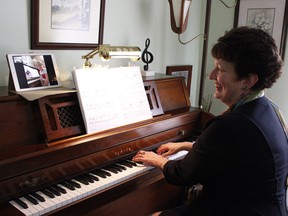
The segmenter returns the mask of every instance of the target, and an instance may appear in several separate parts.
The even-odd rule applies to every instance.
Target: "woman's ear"
[[[251,89],[258,81],[258,76],[259,75],[255,74],[250,73],[245,79],[244,77],[244,86],[246,86],[246,89]]]

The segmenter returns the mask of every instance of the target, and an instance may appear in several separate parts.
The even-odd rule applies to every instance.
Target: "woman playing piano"
[[[280,112],[276,105],[265,96],[264,89],[271,87],[281,75],[283,68],[283,62],[278,54],[278,50],[272,37],[263,31],[246,27],[239,27],[231,30],[221,37],[212,49],[215,67],[208,77],[215,82],[215,97],[228,106],[228,110],[221,115],[216,117],[207,124],[203,132],[194,143],[189,142],[169,143],[160,146],[156,153],[145,151],[139,151],[133,160],[139,162],[161,168],[168,183],[183,186],[190,186],[200,183],[203,187],[202,194],[189,205],[166,210],[153,214],[163,216],[167,215],[218,216],[287,216],[286,201],[286,193],[288,169],[288,152],[287,129]],[[188,154],[181,160],[177,161],[168,160],[165,156],[176,153],[181,150],[189,150]]]

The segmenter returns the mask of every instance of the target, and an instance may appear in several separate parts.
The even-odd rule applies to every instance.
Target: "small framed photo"
[[[68,1],[54,0],[31,0],[31,48],[34,49],[92,49],[103,43],[103,37],[105,2],[107,0],[85,0],[87,1],[79,0]]]
[[[239,0],[235,10],[234,26],[247,26],[264,30],[274,38],[277,46],[279,50],[279,54],[284,58],[285,46],[286,42],[287,26],[287,11],[288,9],[287,0]]]
[[[191,84],[192,76],[192,72],[193,66],[191,65],[180,65],[176,66],[167,66],[166,69],[166,74],[169,75],[183,76],[185,79],[186,84],[189,96],[190,94]]]

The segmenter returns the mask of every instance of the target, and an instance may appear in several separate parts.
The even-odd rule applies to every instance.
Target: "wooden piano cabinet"
[[[13,149],[22,146],[32,145],[40,142],[40,139],[38,135],[38,130],[34,120],[34,114],[32,108],[32,104],[24,100],[18,95],[8,96],[9,95],[0,97],[0,138],[1,136],[0,145],[0,149],[8,147],[9,149]],[[5,155],[9,157],[9,152],[5,152]]]
[[[52,185],[119,161],[133,156],[141,149],[151,150],[166,142],[178,141],[192,137],[197,137],[201,132],[206,122],[214,116],[190,105],[187,89],[184,81],[184,77],[162,76],[149,77],[144,78],[145,85],[149,91],[150,98],[154,98],[150,105],[155,108],[155,117],[148,120],[92,134],[85,134],[82,118],[70,121],[67,127],[62,122],[62,108],[65,112],[68,106],[68,120],[79,115],[79,106],[76,94],[66,94],[46,97],[34,102],[30,102],[15,94],[11,95],[3,92],[0,87],[0,169],[0,212],[4,215],[22,215],[16,208],[9,204],[9,200],[20,197],[28,193],[37,191]],[[159,169],[153,169],[97,193],[74,202],[51,213],[53,215],[83,215],[116,216],[145,215],[180,204],[185,200],[184,188],[168,185]]]

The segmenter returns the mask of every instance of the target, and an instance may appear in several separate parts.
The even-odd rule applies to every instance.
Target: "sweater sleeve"
[[[203,132],[198,138],[193,146],[192,150],[181,160],[177,161],[168,161],[164,167],[163,172],[167,181],[172,184],[187,186],[199,183],[203,183],[212,180],[216,176],[225,171],[233,166],[233,150],[232,145],[235,141],[235,137],[239,136],[239,130],[237,133],[237,126],[235,127],[234,121],[221,116],[216,118],[208,124]]]

